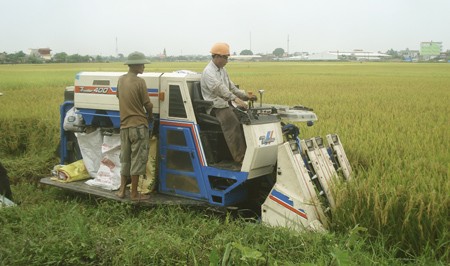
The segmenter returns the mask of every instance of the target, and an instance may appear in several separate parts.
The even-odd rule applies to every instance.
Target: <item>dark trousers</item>
[[[10,200],[13,200],[12,196],[12,192],[10,187],[9,176],[7,175],[7,171],[4,167],[0,161],[0,196],[4,196]]]
[[[231,107],[226,108],[214,108],[214,113],[218,120],[220,124],[228,147],[235,162],[242,162],[245,154],[246,148],[246,144],[243,130],[241,125],[237,117],[234,113]]]

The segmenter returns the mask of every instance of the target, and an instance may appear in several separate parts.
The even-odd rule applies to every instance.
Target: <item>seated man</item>
[[[237,117],[230,106],[228,101],[233,101],[239,107],[247,109],[248,107],[244,101],[249,100],[256,100],[256,96],[250,96],[242,90],[239,90],[230,79],[224,66],[227,64],[230,53],[229,45],[225,43],[215,43],[211,49],[212,59],[203,71],[201,79],[201,89],[204,100],[213,101],[213,107],[206,111],[217,117],[223,132],[228,147],[235,162],[242,163],[246,149],[246,144],[243,129]]]

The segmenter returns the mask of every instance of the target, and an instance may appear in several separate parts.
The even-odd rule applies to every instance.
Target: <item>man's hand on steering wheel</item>
[[[234,101],[235,102],[237,106],[235,107],[246,110],[248,109],[248,107],[247,103],[240,99],[241,98],[236,97]]]

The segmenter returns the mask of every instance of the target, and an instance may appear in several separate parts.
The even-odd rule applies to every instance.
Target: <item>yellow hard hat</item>
[[[230,55],[229,45],[226,43],[215,43],[212,47],[210,52],[212,53],[210,54],[225,55]]]

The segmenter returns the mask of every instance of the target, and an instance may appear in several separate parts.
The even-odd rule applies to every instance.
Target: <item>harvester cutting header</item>
[[[334,134],[327,135],[325,139],[318,137],[303,139],[299,138],[299,128],[291,122],[304,122],[310,125],[318,119],[312,109],[300,105],[292,107],[262,103],[264,90],[259,91],[259,104],[252,104],[255,97],[249,98],[248,109],[239,108],[244,104],[238,101],[238,107],[233,109],[244,135],[245,153],[241,162],[237,163],[225,140],[224,132],[217,117],[210,112],[214,104],[204,93],[202,75],[189,71],[177,71],[168,73],[144,73],[137,76],[144,79],[148,96],[152,105],[153,121],[149,124],[150,136],[156,149],[153,173],[147,174],[147,178],[157,177],[157,187],[146,202],[155,204],[192,202],[220,207],[256,207],[264,223],[276,226],[284,226],[300,230],[307,229],[322,230],[328,227],[328,219],[334,204],[332,188],[338,178],[350,179],[352,171],[338,135]],[[61,165],[65,165],[81,160],[87,165],[95,161],[84,148],[89,145],[91,149],[100,151],[111,146],[112,139],[120,146],[119,130],[120,126],[119,100],[116,96],[118,82],[123,72],[82,72],[76,75],[74,86],[66,88],[64,102],[61,106],[61,147],[60,151]],[[44,178],[41,182],[60,187],[112,198],[114,193],[99,187],[86,185],[84,181],[64,183]],[[98,159],[99,165],[104,164],[114,171],[121,168],[111,154],[117,154],[113,147],[110,156]],[[89,172],[92,178],[101,179],[102,175],[94,170]],[[90,135],[95,136],[96,141],[89,141]]]

